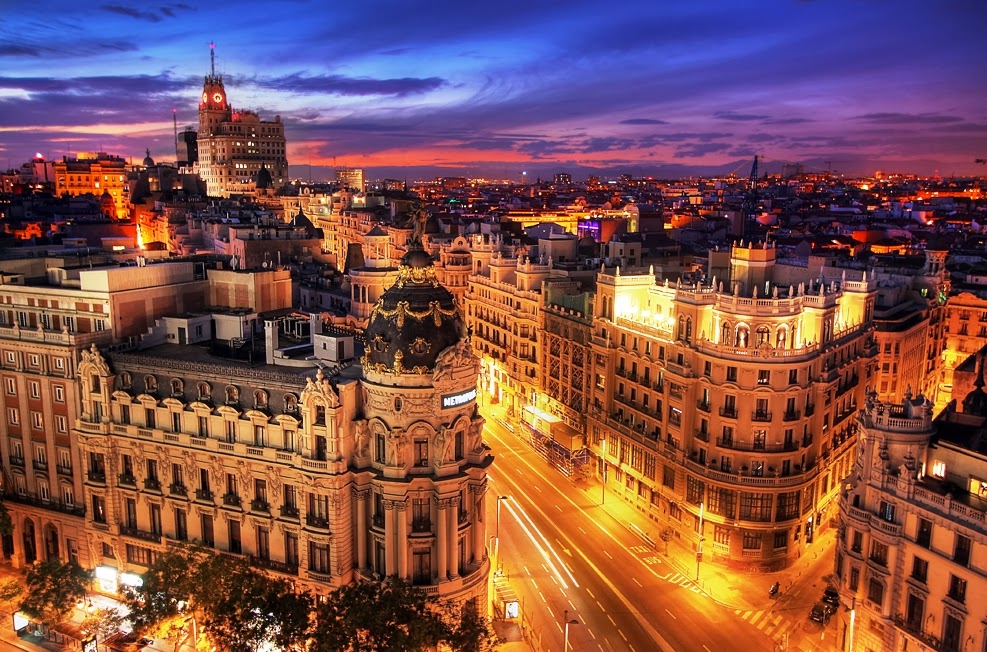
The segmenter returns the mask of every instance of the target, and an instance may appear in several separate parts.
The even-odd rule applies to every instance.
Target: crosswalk
[[[744,610],[736,609],[735,614],[752,625],[758,630],[773,638],[777,638],[787,632],[791,632],[798,625],[787,618],[780,613],[770,610]]]

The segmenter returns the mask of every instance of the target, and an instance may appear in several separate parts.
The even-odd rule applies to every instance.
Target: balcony
[[[328,518],[310,514],[307,514],[305,521],[307,526],[325,530],[330,530]]]
[[[383,514],[376,514],[372,516],[372,525],[377,528],[384,528],[384,518]]]
[[[222,501],[224,505],[231,506],[239,507],[242,503],[242,498],[238,495],[230,493],[222,495]]]
[[[100,470],[90,470],[87,475],[87,479],[91,482],[105,484],[106,480],[106,476],[104,471]]]
[[[11,466],[15,466],[23,468],[25,465],[25,459],[21,456],[17,456],[11,455],[9,458]]]
[[[289,505],[285,505],[280,508],[280,514],[282,518],[286,518],[295,519],[299,518],[299,510],[297,506]]]
[[[785,411],[783,414],[783,421],[798,421],[801,417],[801,412],[797,410],[791,411]]]
[[[161,491],[161,485],[160,481],[156,478],[148,478],[144,480],[144,485],[145,489],[153,491]]]
[[[255,556],[249,556],[250,564],[256,567],[285,574],[298,576],[298,566],[297,562],[292,564]]]
[[[894,618],[895,627],[905,632],[910,636],[916,639],[933,650],[937,651],[942,649],[940,639],[936,636],[926,632],[922,628],[921,623],[909,621],[901,616],[896,614]]]
[[[250,506],[252,511],[268,513],[270,512],[270,506],[267,500],[260,499],[255,499],[251,501]]]
[[[751,415],[751,420],[755,422],[771,422],[771,412],[767,411],[753,411]]]
[[[208,501],[213,501],[213,493],[208,489],[197,489],[195,494],[197,500]]]
[[[697,401],[697,409],[704,412],[709,413],[711,410],[711,405],[709,402],[705,402],[700,400],[701,401]]]
[[[182,484],[174,484],[174,483],[169,486],[169,493],[172,495],[187,497],[187,487]]]
[[[735,406],[725,406],[719,409],[719,416],[727,418],[737,418],[737,410]]]
[[[14,492],[5,494],[4,499],[12,503],[16,503],[34,506],[44,509],[74,516],[83,517],[86,511],[84,506],[54,501],[47,499],[42,499],[37,497],[33,494],[21,494]]]
[[[705,442],[709,442],[710,435],[709,431],[704,431],[697,428],[694,432],[694,436],[697,440]]]
[[[120,485],[136,487],[136,479],[133,475],[129,474],[120,474],[118,477],[118,481]]]
[[[37,471],[44,472],[48,472],[48,462],[35,460],[32,463],[32,467]]]
[[[161,535],[156,533],[144,531],[136,528],[121,526],[120,529],[120,534],[128,537],[159,544],[161,541]]]
[[[57,475],[68,477],[73,477],[73,470],[72,466],[56,465],[56,471]]]
[[[431,521],[428,519],[417,519],[412,521],[412,533],[431,533]]]

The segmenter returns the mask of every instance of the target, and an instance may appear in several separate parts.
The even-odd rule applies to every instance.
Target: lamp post
[[[606,460],[607,440],[603,438],[602,443],[602,482],[601,505],[605,504],[605,495],[607,475],[607,464]]]
[[[510,497],[506,495],[501,495],[497,497],[496,521],[495,530],[495,535],[498,542],[498,548],[499,546],[499,532],[500,520],[501,502],[508,499]]]
[[[700,568],[703,552],[702,548],[704,539],[703,532],[704,502],[700,502],[699,513],[699,523],[698,521],[699,536],[696,555],[696,580],[699,581]]]
[[[568,619],[568,610],[564,610],[564,619],[565,623],[564,628],[564,645],[563,652],[568,652],[569,648],[569,629],[570,625],[577,625],[581,622],[577,619]]]

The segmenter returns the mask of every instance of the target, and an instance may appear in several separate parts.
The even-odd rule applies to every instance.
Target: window
[[[412,532],[428,532],[431,530],[430,515],[430,505],[428,499],[412,499]]]
[[[871,548],[869,558],[872,561],[882,566],[887,566],[888,548],[884,543],[875,540],[871,540]]]
[[[181,413],[177,412],[172,412],[172,431],[176,433],[181,432],[182,428],[182,417]]]
[[[849,579],[848,583],[849,587],[852,591],[857,591],[859,586],[859,582],[860,574],[859,568],[855,567],[851,567],[850,570]]]
[[[737,382],[737,367],[732,366],[728,366],[726,373],[726,380],[729,382]]]
[[[147,407],[145,410],[145,423],[147,428],[152,429],[156,427],[156,415],[155,408],[151,407]]]
[[[793,385],[798,383],[798,369],[789,369],[789,378],[788,382]]]
[[[868,587],[867,599],[879,609],[882,607],[884,592],[884,584],[873,578],[869,580]]]
[[[270,560],[270,544],[269,539],[270,535],[270,531],[267,527],[261,526],[257,526],[256,531],[256,539],[257,543],[256,548],[256,556],[261,559],[266,560]]]
[[[798,518],[800,511],[800,491],[795,491],[778,494],[777,508],[776,510],[776,521],[783,521]]]
[[[774,534],[774,549],[783,548],[787,547],[788,532],[786,531],[776,531]]]
[[[174,511],[175,523],[175,538],[179,541],[188,541],[187,514],[184,509],[175,507]]]
[[[771,495],[767,494],[748,492],[741,493],[740,510],[740,518],[746,520],[761,522],[770,522],[772,517],[771,509],[772,505]]]
[[[55,415],[54,419],[55,427],[56,432],[60,434],[67,434],[67,420],[65,416],[59,415]]]
[[[962,621],[957,618],[952,614],[947,612],[944,616],[942,640],[940,649],[944,652],[959,652],[962,627]]]
[[[330,572],[329,545],[324,543],[309,542],[309,569],[316,572],[326,573]]]
[[[862,553],[862,544],[863,534],[859,531],[855,531],[852,536],[851,551],[858,553]]]
[[[415,584],[431,584],[430,550],[426,549],[415,549],[413,552],[413,571],[412,582]]]
[[[121,424],[131,424],[131,410],[129,405],[125,404],[120,404],[120,420]]]
[[[428,441],[424,439],[415,439],[414,444],[415,466],[419,467],[428,466]]]
[[[914,557],[912,566],[911,577],[917,581],[926,584],[928,572],[928,561],[918,557]]]
[[[137,519],[136,500],[132,498],[126,498],[124,502],[125,514],[125,527],[132,529],[137,529],[138,525]]]
[[[153,503],[149,505],[149,519],[150,531],[154,534],[158,535],[162,534],[162,527],[160,506]]]
[[[227,443],[236,443],[236,422],[231,420],[225,420],[225,437]]]
[[[262,447],[266,445],[266,438],[267,430],[265,426],[261,425],[254,425],[254,446]]]
[[[743,536],[743,549],[748,550],[759,550],[761,547],[762,535],[760,532],[744,531]]]
[[[149,566],[153,564],[156,554],[153,550],[140,546],[126,544],[126,557],[128,563],[144,566]]]
[[[6,393],[9,395],[16,395],[16,380],[13,378],[6,378],[5,381]]]
[[[7,411],[7,420],[10,425],[19,425],[19,412],[17,408],[9,407]]]
[[[880,518],[893,524],[895,520],[895,505],[886,501],[881,501],[879,507],[879,514]]]
[[[298,537],[297,533],[289,532],[285,532],[285,563],[290,566],[297,567],[299,563],[298,546]]]
[[[768,385],[770,382],[770,370],[764,369],[760,369],[758,372],[758,376],[757,383],[760,385]]]
[[[663,465],[663,485],[670,488],[670,489],[674,489],[674,485],[675,473],[674,468],[670,465]]]
[[[210,547],[214,546],[213,516],[209,514],[201,514],[201,540],[203,544]]]
[[[29,382],[29,387],[30,397],[34,399],[40,398],[40,383],[34,381]]]
[[[961,604],[965,603],[965,597],[966,593],[967,581],[954,575],[950,575],[949,585],[947,594],[949,598]]]
[[[704,501],[705,485],[706,484],[690,476],[687,479],[687,493],[686,497],[687,501],[698,505]]]
[[[238,553],[242,553],[241,528],[239,520],[235,519],[227,519],[228,531],[228,548],[230,552]]]
[[[964,566],[968,566],[970,558],[971,548],[971,538],[958,534],[955,537],[953,559],[956,563]]]

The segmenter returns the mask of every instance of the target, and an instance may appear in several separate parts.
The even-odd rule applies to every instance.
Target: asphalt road
[[[647,543],[611,518],[597,499],[593,500],[497,421],[487,421],[487,439],[497,460],[490,474],[493,496],[488,501],[493,524],[500,504],[498,566],[518,595],[535,639],[542,650],[563,651],[565,620],[569,619],[569,650],[640,651],[657,650],[711,652],[774,650],[774,642],[730,610],[711,600],[660,558]],[[496,496],[510,496],[499,502]]]

